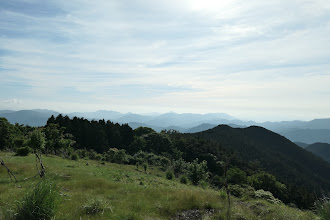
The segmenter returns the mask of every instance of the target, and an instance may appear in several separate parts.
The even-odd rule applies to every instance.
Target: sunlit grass
[[[102,219],[169,219],[179,212],[186,210],[198,209],[202,210],[209,209],[215,209],[212,219],[225,219],[227,206],[226,197],[224,192],[183,184],[178,180],[167,180],[164,172],[160,171],[155,167],[149,167],[146,175],[143,170],[138,171],[135,166],[106,163],[102,164],[96,161],[84,160],[73,161],[53,156],[43,156],[43,161],[47,171],[46,178],[56,182],[60,192],[60,203],[55,219]],[[24,196],[29,189],[39,181],[40,177],[33,178],[23,182],[23,179],[37,174],[34,155],[19,157],[9,153],[0,152],[0,155],[19,180],[17,183],[11,182],[8,175],[3,168],[0,168],[0,219],[6,214],[14,213],[16,203]],[[232,213],[233,219],[316,219],[314,214],[287,207],[283,205],[273,205],[265,201],[253,200],[243,201],[233,198]]]

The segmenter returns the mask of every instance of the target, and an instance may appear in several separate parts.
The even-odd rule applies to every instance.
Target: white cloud
[[[163,111],[210,112],[219,111],[256,119],[260,117],[271,119],[291,118],[329,117],[330,106],[324,103],[330,99],[328,87],[330,71],[328,63],[330,56],[328,38],[330,31],[330,5],[328,1],[320,0],[286,1],[234,0],[216,1],[212,0],[160,1],[143,0],[137,1],[62,1],[52,1],[61,11],[50,16],[38,16],[21,12],[19,8],[13,12],[5,9],[0,17],[0,48],[5,53],[0,52],[1,99],[18,98],[25,101],[23,106],[40,107],[40,105],[61,106],[69,111],[73,111],[103,107],[119,109],[125,111]]]
[[[4,99],[3,103],[10,104],[18,105],[23,103],[23,101],[18,99],[17,99],[13,98],[15,99],[5,100]]]

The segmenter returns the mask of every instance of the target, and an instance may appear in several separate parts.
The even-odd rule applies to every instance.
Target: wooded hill
[[[212,140],[220,144],[223,148],[237,152],[240,158],[246,161],[259,161],[262,168],[273,174],[281,181],[287,183],[292,183],[305,186],[309,188],[317,189],[319,191],[325,190],[330,191],[330,164],[293,143],[287,139],[273,132],[261,127],[254,126],[246,128],[234,128],[224,125],[220,125],[215,128],[202,132],[194,134],[194,136],[209,140]]]

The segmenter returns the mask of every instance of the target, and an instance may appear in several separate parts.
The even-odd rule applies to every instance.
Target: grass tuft
[[[55,216],[56,210],[58,206],[59,194],[55,185],[55,184],[50,181],[46,180],[41,180],[33,189],[24,196],[22,200],[18,203],[17,208],[16,219],[19,220],[46,219],[44,220],[50,219]]]

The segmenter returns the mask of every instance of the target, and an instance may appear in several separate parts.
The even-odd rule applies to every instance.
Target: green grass
[[[146,175],[143,170],[138,171],[135,166],[107,163],[101,164],[96,161],[84,160],[73,161],[53,156],[43,156],[43,162],[46,168],[46,178],[55,182],[59,189],[60,199],[60,204],[56,213],[56,219],[107,219],[169,219],[177,213],[185,210],[198,209],[202,210],[214,208],[215,212],[210,218],[215,219],[225,219],[227,205],[224,193],[212,189],[197,187],[185,184],[181,184],[179,180],[169,180],[165,179],[165,173],[154,167],[149,166]],[[18,183],[11,182],[6,171],[0,166],[0,219],[5,219],[16,212],[16,204],[25,196],[27,191],[39,181],[39,176],[23,182],[23,179],[37,174],[34,155],[23,157],[15,156],[10,153],[0,152],[0,156],[19,179]],[[313,213],[302,211],[282,205],[274,205],[262,200],[241,200],[233,198],[232,219],[318,219]]]
[[[29,220],[42,219],[46,220],[54,217],[56,213],[59,200],[59,194],[55,185],[53,182],[46,179],[42,179],[24,196],[22,200],[18,202],[17,207],[17,212],[14,218],[21,220]]]

